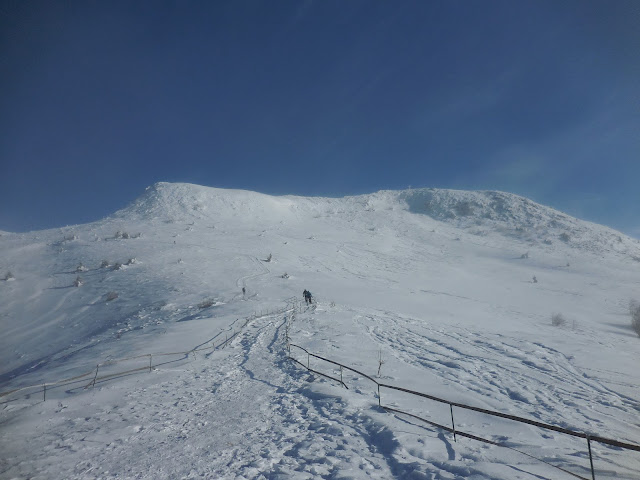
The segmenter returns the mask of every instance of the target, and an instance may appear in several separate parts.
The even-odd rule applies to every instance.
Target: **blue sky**
[[[0,1],[0,230],[23,231],[94,221],[122,208],[157,181],[182,181],[217,187],[248,189],[270,194],[339,196],[415,187],[503,190],[519,194],[574,215],[640,236],[640,1],[479,1],[286,0],[190,1]]]

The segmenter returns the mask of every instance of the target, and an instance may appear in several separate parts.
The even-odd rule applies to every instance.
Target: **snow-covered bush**
[[[81,262],[77,267],[76,269],[76,273],[85,272],[88,270]]]
[[[122,263],[116,262],[112,268],[114,271],[121,270],[123,267]]]
[[[103,260],[101,263],[100,267],[102,268],[106,268],[109,267],[110,264],[109,263],[107,260]]]
[[[15,280],[15,276],[13,275],[11,271],[10,271],[5,275],[4,280],[6,281],[10,281]]]
[[[81,277],[79,276],[77,276],[73,283],[73,284],[75,287],[79,287],[83,285],[83,281]]]
[[[131,265],[137,263],[137,259],[135,257],[127,260],[127,262],[125,262],[125,265]]]
[[[554,313],[551,318],[553,327],[554,326],[558,327],[566,325],[566,320],[564,316],[560,313]]]
[[[559,236],[560,240],[561,240],[566,243],[567,242],[569,242],[570,238],[570,236],[565,232],[564,232]]]
[[[640,302],[632,300],[629,305],[629,309],[631,317],[631,324],[633,329],[640,338]]]

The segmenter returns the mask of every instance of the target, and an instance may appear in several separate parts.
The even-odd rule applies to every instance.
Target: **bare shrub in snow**
[[[565,326],[567,322],[564,316],[560,313],[554,313],[551,318],[552,322],[552,325],[558,327]]]
[[[381,348],[378,353],[379,353],[378,358],[378,371],[377,376],[380,377],[381,372],[381,368],[382,366],[385,362]]]
[[[127,260],[127,262],[125,262],[125,265],[131,265],[137,263],[137,259],[135,257]]]
[[[112,268],[112,270],[116,270],[114,271],[121,270],[123,267],[122,263],[116,262]]]
[[[117,293],[112,291],[113,292],[109,292],[106,296],[106,301],[108,302],[114,300],[118,298],[118,294]]]
[[[85,272],[88,270],[81,262],[76,269],[76,273]]]
[[[565,232],[564,232],[559,236],[560,240],[561,240],[566,243],[569,242],[570,238],[570,236]]]
[[[529,257],[529,253],[527,252],[523,254],[519,257],[522,259],[528,259]]]
[[[198,304],[198,308],[203,309],[208,308],[213,306],[217,303],[215,299],[211,298],[207,299],[206,299]]]
[[[73,283],[74,287],[79,287],[83,285],[83,281],[81,277],[79,276],[77,276]]]
[[[271,262],[272,258],[272,254],[269,254],[266,260],[266,262]]]
[[[13,275],[11,271],[10,271],[5,275],[4,280],[6,281],[10,281],[15,280],[15,276]]]
[[[629,310],[631,317],[631,324],[633,329],[640,338],[640,302],[632,300],[629,305]]]
[[[106,268],[109,267],[110,264],[109,263],[107,260],[103,260],[101,263],[100,267],[102,268]]]

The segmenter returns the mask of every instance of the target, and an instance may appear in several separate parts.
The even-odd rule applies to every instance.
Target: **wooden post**
[[[380,389],[380,385],[378,382],[377,387],[378,391],[378,395],[379,407],[381,407],[381,400]]]
[[[46,401],[46,384],[47,383],[43,384],[43,401]]]
[[[152,368],[152,354],[150,354],[149,357],[150,357],[149,366],[149,371],[151,374]]]

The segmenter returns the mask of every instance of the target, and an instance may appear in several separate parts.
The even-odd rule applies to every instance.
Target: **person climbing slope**
[[[312,297],[311,293],[307,290],[305,289],[303,293],[303,295],[305,299],[306,304],[311,304],[312,302]]]

